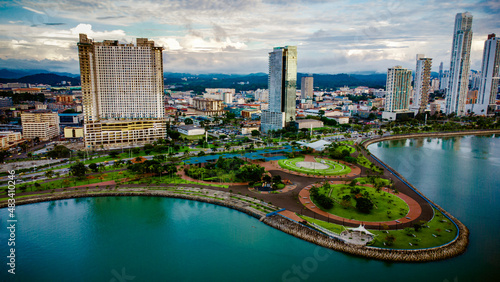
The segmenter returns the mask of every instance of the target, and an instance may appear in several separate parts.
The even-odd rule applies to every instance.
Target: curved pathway
[[[329,221],[341,224],[345,223],[360,224],[366,224],[366,226],[379,226],[383,224],[390,226],[395,226],[407,223],[412,221],[417,218],[422,214],[422,210],[419,204],[412,198],[406,195],[401,193],[395,194],[388,191],[384,191],[384,192],[393,194],[403,200],[409,207],[409,211],[407,215],[403,216],[403,218],[395,219],[401,222],[399,223],[394,220],[378,222],[372,222],[348,219],[335,215],[331,214],[320,209],[313,204],[310,198],[310,194],[309,190],[316,185],[312,184],[306,187],[299,192],[299,201],[308,209],[319,215],[329,218]],[[329,181],[332,185],[339,184],[347,184],[343,181]],[[359,185],[362,186],[373,187],[370,185]],[[409,217],[410,219],[406,218]]]

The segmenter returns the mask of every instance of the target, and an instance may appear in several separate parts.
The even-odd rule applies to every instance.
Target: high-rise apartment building
[[[314,81],[312,76],[308,76],[306,77],[302,77],[301,80],[301,99],[313,98],[314,93],[313,92],[314,90],[313,85],[313,81]]]
[[[400,66],[396,66],[388,69],[386,87],[386,96],[385,111],[390,112],[395,112],[408,111],[409,109],[411,86],[412,73],[411,70],[405,69]]]
[[[416,111],[418,110],[419,113],[423,113],[427,107],[429,95],[430,87],[431,72],[432,60],[431,58],[425,58],[425,55],[421,54],[416,54],[416,69],[414,83],[414,89],[415,93],[412,104],[411,108]]]
[[[283,47],[275,47],[273,51],[269,53],[269,109],[262,112],[261,123],[261,130],[266,133],[270,130],[275,130],[282,129],[287,123],[295,120],[296,104],[296,90],[297,68],[297,46],[287,46]]]
[[[465,102],[467,94],[469,81],[468,77],[470,69],[470,57],[472,37],[472,22],[473,16],[467,12],[465,13],[459,13],[456,15],[455,22],[453,40],[451,52],[451,59],[449,81],[446,91],[446,102],[445,113],[448,114],[455,113],[459,116],[462,116],[466,114],[465,107]]]
[[[493,34],[489,34],[484,46],[480,83],[479,84],[477,104],[473,106],[474,113],[478,115],[485,115],[494,111],[494,106],[496,102],[496,98],[498,91],[500,60],[500,38]]]
[[[84,126],[85,143],[88,148],[101,147],[117,147],[128,145],[149,143],[159,138],[165,138],[166,130],[166,125],[164,121],[164,103],[163,82],[162,47],[155,46],[153,41],[142,38],[137,38],[137,44],[120,44],[114,40],[106,40],[102,42],[94,42],[84,34],[80,34],[80,39],[78,45],[81,75],[82,99],[85,125]]]

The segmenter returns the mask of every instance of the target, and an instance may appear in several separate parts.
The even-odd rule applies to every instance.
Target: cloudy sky
[[[164,47],[164,72],[216,73],[237,73],[244,74],[268,71],[267,56],[274,46],[298,45],[298,71],[309,73],[347,73],[371,71],[384,72],[390,67],[398,65],[413,69],[415,65],[415,55],[420,52],[433,59],[433,71],[437,71],[440,62],[444,62],[445,69],[449,68],[450,52],[455,13],[468,11],[473,14],[472,69],[480,69],[484,41],[489,33],[500,33],[500,1],[448,1],[444,0],[426,1],[403,1],[393,0],[371,1],[285,0],[125,0],[121,1],[101,0],[30,0],[4,1],[0,2],[0,68],[23,69],[42,69],[79,73],[77,47],[78,33],[85,33],[96,41],[110,39],[133,43],[137,37],[147,37]]]

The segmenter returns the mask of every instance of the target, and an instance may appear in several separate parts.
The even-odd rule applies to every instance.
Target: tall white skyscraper
[[[286,46],[284,47],[275,47],[273,51],[269,53],[269,106],[268,110],[262,111],[261,122],[261,130],[266,133],[270,130],[275,130],[282,129],[286,123],[295,120],[296,98],[297,63],[297,46]]]
[[[102,147],[117,147],[125,145],[149,143],[159,138],[165,138],[164,105],[162,47],[155,46],[153,41],[142,38],[137,38],[137,44],[120,44],[114,40],[106,40],[102,42],[95,42],[82,33],[78,45],[80,65],[84,119],[84,129],[85,143],[88,148]]]
[[[412,104],[411,108],[414,110],[418,110],[419,113],[423,113],[427,107],[430,88],[431,69],[432,63],[432,58],[425,58],[425,55],[421,54],[416,54],[416,69],[414,83],[414,89],[415,93]]]
[[[500,38],[493,34],[489,34],[484,46],[480,83],[479,84],[477,105],[473,105],[474,113],[478,115],[484,115],[488,113],[488,106],[495,104],[498,91],[500,59]]]
[[[459,116],[462,116],[466,114],[465,107],[465,102],[468,90],[468,86],[469,82],[468,77],[470,69],[470,57],[472,37],[472,22],[473,16],[467,12],[465,13],[459,13],[456,15],[451,53],[451,58],[449,80],[448,86],[446,90],[446,102],[445,113],[448,114],[455,113]]]
[[[411,70],[405,69],[400,66],[396,66],[388,69],[386,87],[386,100],[385,111],[390,112],[395,112],[408,111],[409,107],[411,87],[411,82],[412,74]]]

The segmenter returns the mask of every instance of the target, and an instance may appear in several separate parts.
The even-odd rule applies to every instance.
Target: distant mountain
[[[238,91],[253,90],[260,88],[264,89],[268,87],[268,75],[264,73],[258,73],[246,75],[207,74],[202,75],[182,73],[164,73],[165,84],[175,85],[177,90],[193,90],[199,93],[203,92],[205,88],[234,88]],[[314,80],[314,85],[315,89],[333,90],[345,86],[353,87],[360,86],[366,86],[376,88],[384,88],[386,81],[386,74],[373,73],[368,75],[354,74],[313,74]],[[297,73],[297,89],[301,88],[301,77],[310,75],[303,73]]]
[[[49,73],[76,78],[79,77],[79,74],[75,74],[64,72],[53,72],[41,69],[7,69],[3,68],[5,69],[0,69],[0,78],[20,78],[26,76],[37,74],[45,73]]]
[[[72,86],[80,85],[80,81],[79,77],[77,78],[49,73],[41,73],[32,75],[24,76],[20,78],[0,78],[0,83],[17,82],[23,83],[42,84],[48,84],[52,86],[57,86],[61,85],[62,81],[66,81],[66,83],[70,82]]]

